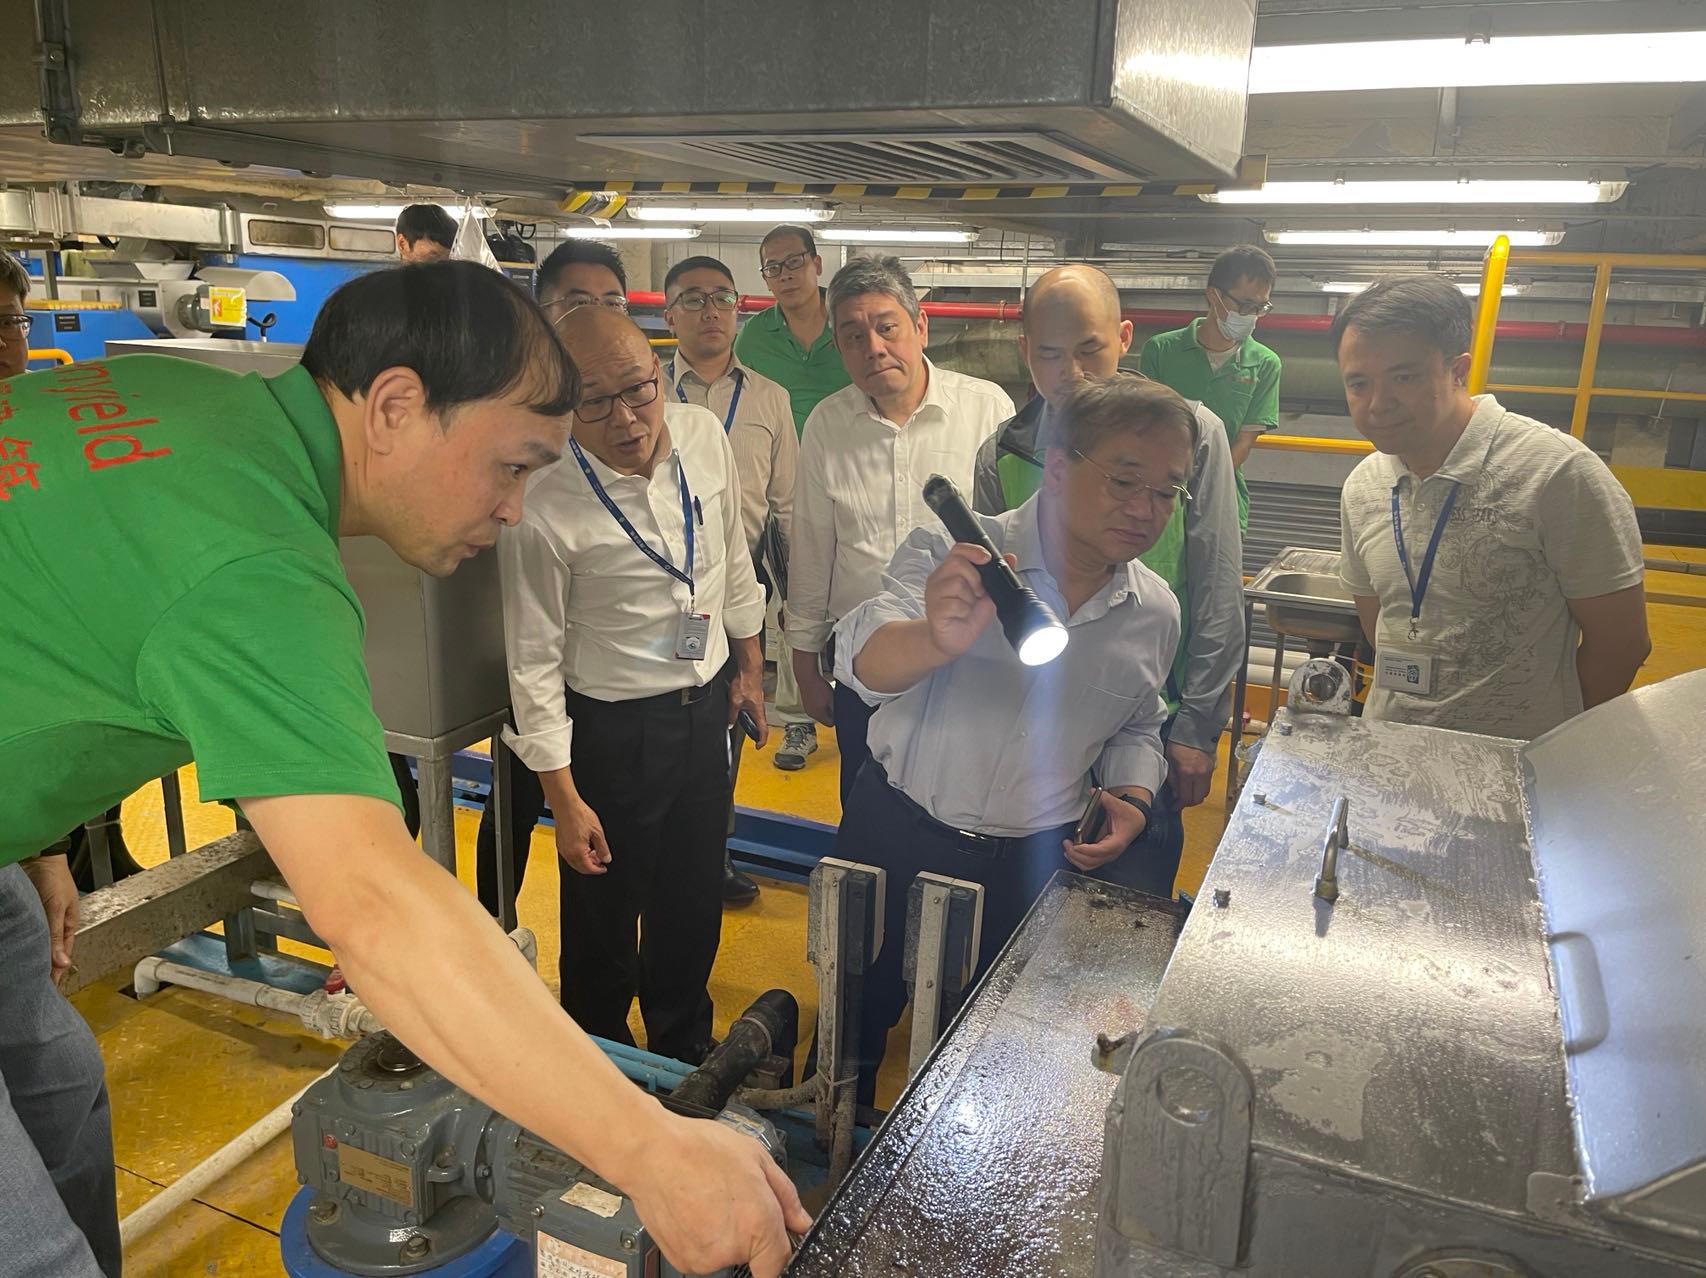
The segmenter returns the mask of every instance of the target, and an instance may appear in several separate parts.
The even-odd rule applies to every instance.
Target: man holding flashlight
[[[921,870],[977,882],[986,888],[978,967],[992,961],[1054,870],[1071,868],[1166,896],[1171,893],[1174,860],[1144,856],[1150,806],[1167,773],[1160,733],[1168,715],[1163,694],[1180,627],[1178,604],[1162,578],[1136,561],[1161,534],[1186,492],[1194,435],[1191,410],[1173,391],[1148,380],[1115,377],[1083,383],[1065,400],[1049,440],[1040,492],[1014,511],[977,521],[1023,583],[1066,624],[1068,643],[1052,661],[995,625],[996,605],[978,571],[989,553],[931,525],[912,531],[889,564],[881,593],[850,611],[836,626],[836,679],[877,707],[869,729],[870,755],[853,786],[837,836],[838,855],[885,868],[888,938],[866,976],[861,1024],[860,1099],[870,1101],[887,1034],[904,1007],[903,928],[909,885]],[[1098,811],[1086,814],[1086,797],[1099,786]]]

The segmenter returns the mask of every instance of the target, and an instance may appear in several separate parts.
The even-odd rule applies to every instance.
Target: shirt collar
[[[927,373],[927,386],[925,395],[907,423],[895,424],[903,428],[927,409],[934,406],[942,417],[952,417],[952,410],[943,372],[926,356],[924,362]],[[861,393],[866,412],[876,421],[888,423],[888,419],[884,416],[870,397]]]
[[[731,377],[738,371],[743,378],[750,372],[737,356],[731,352],[730,362],[724,373],[715,383],[707,384],[680,354],[679,349],[664,368],[669,375],[669,391],[672,396],[677,396],[680,386],[689,378],[710,389]]]
[[[1462,433],[1434,475],[1461,484],[1473,483],[1484,467],[1492,445],[1497,426],[1506,412],[1490,393],[1471,397],[1475,407]],[[1406,475],[1416,481],[1416,476],[1400,458],[1389,456],[1394,486]]]
[[[1007,549],[1016,557],[1020,576],[1030,576],[1046,586],[1046,597],[1064,602],[1063,594],[1045,565],[1040,530],[1040,508],[1042,497],[1040,491],[1019,507],[1009,528]],[[1069,624],[1083,624],[1098,619],[1129,598],[1141,605],[1139,565],[1135,559],[1115,567],[1109,582],[1087,601],[1073,618],[1062,618]]]
[[[1252,335],[1241,340],[1237,346],[1232,349],[1232,358],[1228,363],[1242,368],[1252,361],[1252,356],[1256,338]],[[1198,342],[1198,327],[1208,321],[1210,317],[1200,316],[1192,321],[1188,328],[1188,343],[1201,351],[1206,360],[1211,353]]]
[[[287,416],[301,439],[327,505],[319,514],[321,523],[333,537],[337,537],[340,517],[342,445],[335,418],[318,384],[306,369],[299,365],[265,381],[268,389]]]

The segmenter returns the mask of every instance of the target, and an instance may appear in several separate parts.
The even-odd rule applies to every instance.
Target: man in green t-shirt
[[[821,400],[851,383],[833,338],[821,278],[823,264],[812,232],[805,226],[786,224],[771,228],[759,246],[760,269],[777,304],[745,321],[737,335],[733,353],[747,366],[788,390],[796,431],[802,435],[806,420]],[[783,727],[783,739],[773,755],[773,764],[781,770],[801,770],[818,747],[815,722],[804,709],[793,672],[791,651],[783,638],[778,647],[775,721]]]
[[[321,309],[299,367],[269,381],[158,355],[92,361],[0,382],[0,562],[7,565],[8,606],[0,615],[0,648],[10,665],[0,752],[0,1028],[0,1238],[11,1272],[89,1277],[120,1271],[108,1105],[94,1036],[51,984],[71,964],[78,900],[61,857],[29,857],[71,826],[194,758],[202,797],[239,805],[347,975],[388,1028],[454,1081],[590,1166],[629,1194],[675,1265],[696,1273],[752,1259],[755,1271],[775,1276],[790,1250],[782,1227],[806,1224],[793,1191],[758,1144],[717,1125],[676,1119],[631,1085],[576,1026],[471,895],[415,846],[403,826],[362,659],[362,611],[339,565],[338,537],[374,534],[417,568],[444,576],[519,520],[526,477],[561,456],[579,377],[532,300],[494,271],[449,261],[363,275],[340,288]]]
[[[1248,531],[1249,492],[1242,470],[1258,436],[1278,424],[1281,365],[1278,355],[1252,337],[1258,318],[1272,309],[1270,300],[1277,273],[1271,257],[1258,246],[1240,245],[1222,252],[1213,263],[1205,288],[1209,314],[1185,327],[1152,336],[1141,349],[1140,368],[1145,375],[1164,383],[1186,398],[1200,401],[1224,421],[1236,477],[1240,532]]]

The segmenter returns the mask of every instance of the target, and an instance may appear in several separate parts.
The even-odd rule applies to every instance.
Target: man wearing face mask
[[[1205,290],[1209,313],[1186,327],[1152,336],[1141,350],[1140,369],[1147,376],[1164,383],[1184,397],[1200,401],[1224,421],[1236,477],[1240,533],[1247,532],[1249,495],[1242,469],[1259,435],[1278,424],[1280,357],[1252,337],[1259,318],[1270,310],[1277,269],[1268,253],[1253,245],[1239,245],[1221,253],[1211,267]]]

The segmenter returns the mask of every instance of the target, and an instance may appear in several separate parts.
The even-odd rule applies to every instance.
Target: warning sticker
[[[344,1182],[405,1207],[414,1207],[413,1187],[409,1167],[348,1144],[342,1144],[338,1150],[339,1172]]]
[[[561,1196],[561,1202],[578,1207],[605,1218],[613,1217],[622,1207],[622,1198],[584,1182],[578,1182]]]
[[[246,294],[244,289],[233,287],[210,286],[208,290],[208,307],[211,323],[216,327],[244,327],[246,320]]]
[[[625,1261],[600,1256],[541,1232],[536,1234],[536,1278],[627,1278],[630,1269]]]

